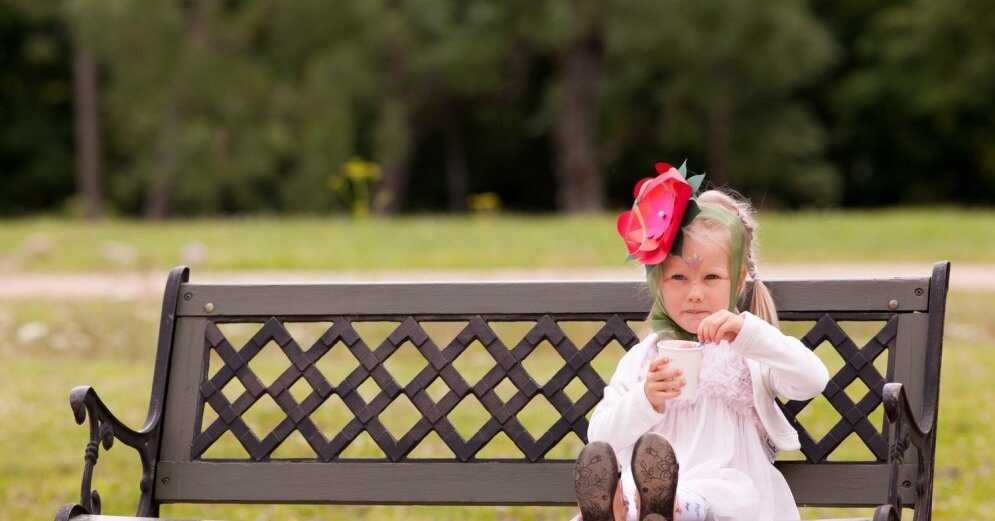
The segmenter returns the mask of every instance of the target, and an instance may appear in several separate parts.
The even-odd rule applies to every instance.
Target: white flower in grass
[[[24,240],[20,247],[23,252],[30,258],[45,255],[53,251],[55,247],[55,241],[53,237],[46,233],[34,233]]]
[[[195,265],[199,265],[205,262],[208,256],[208,249],[207,245],[201,242],[187,242],[181,248],[180,255],[183,264],[191,266]]]
[[[37,341],[45,337],[49,334],[49,327],[45,322],[39,321],[33,321],[22,324],[18,329],[16,334],[19,341],[24,344],[29,344]]]
[[[103,258],[120,266],[127,266],[135,264],[138,256],[135,248],[129,244],[115,241],[107,241],[101,244],[101,251]]]

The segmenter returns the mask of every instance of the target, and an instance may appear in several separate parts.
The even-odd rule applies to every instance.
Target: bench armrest
[[[79,514],[99,514],[101,509],[100,497],[96,490],[91,490],[93,470],[98,458],[99,445],[108,451],[116,439],[135,449],[141,458],[143,473],[139,486],[142,494],[139,503],[139,513],[147,511],[151,505],[152,479],[154,479],[154,460],[151,449],[158,443],[158,425],[161,417],[156,413],[150,414],[142,428],[136,431],[128,427],[110,411],[92,387],[82,386],[72,389],[70,395],[70,403],[76,422],[81,425],[89,417],[90,436],[85,451],[80,503],[63,507],[55,517],[56,521],[65,521]]]
[[[921,519],[924,513],[928,520],[928,507],[931,494],[935,436],[933,436],[933,418],[920,418],[911,406],[901,383],[885,383],[883,390],[883,402],[885,413],[892,427],[893,436],[890,444],[888,458],[891,468],[888,504],[880,506],[875,510],[874,521],[897,521],[901,519],[901,503],[898,492],[900,484],[904,489],[912,485],[908,483],[899,483],[900,469],[910,445],[916,448],[918,468],[916,488],[917,500],[915,505],[916,519]]]
[[[871,521],[901,521],[901,514],[892,504],[878,506],[875,510]]]
[[[188,280],[189,272],[188,268],[181,266],[171,270],[166,282],[159,332],[159,339],[149,407],[144,425],[137,431],[128,427],[112,414],[94,390],[88,386],[75,387],[70,394],[70,403],[77,423],[81,424],[89,416],[90,437],[85,452],[85,462],[82,479],[80,504],[65,505],[56,516],[56,521],[64,521],[81,514],[99,515],[100,511],[100,498],[96,491],[91,489],[93,468],[97,460],[99,445],[103,444],[105,450],[110,448],[115,438],[138,451],[142,465],[142,475],[139,485],[141,492],[136,517],[158,517],[159,507],[153,498],[155,473],[158,455],[165,392],[172,347],[177,303],[182,285]]]

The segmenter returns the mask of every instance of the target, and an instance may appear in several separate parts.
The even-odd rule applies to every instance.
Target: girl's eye
[[[720,278],[718,275],[714,274],[709,274],[705,276],[706,280],[716,280]]]
[[[670,279],[675,280],[686,280],[686,276],[682,274],[673,274],[670,278]]]

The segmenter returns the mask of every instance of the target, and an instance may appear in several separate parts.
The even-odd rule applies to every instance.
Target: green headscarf
[[[744,254],[745,234],[742,222],[737,215],[717,204],[697,202],[700,212],[692,218],[682,230],[682,234],[695,220],[708,220],[722,224],[729,232],[730,240],[730,268],[731,286],[728,310],[737,312],[737,304],[740,296],[738,292],[746,259]],[[660,278],[662,274],[662,263],[647,268],[647,282],[653,298],[654,310],[651,316],[651,324],[654,331],[666,338],[697,341],[697,335],[683,329],[668,315],[664,306]],[[679,247],[671,251],[671,255],[682,255]]]

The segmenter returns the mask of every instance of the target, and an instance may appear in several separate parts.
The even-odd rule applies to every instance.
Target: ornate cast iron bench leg
[[[70,394],[70,403],[76,422],[81,425],[89,417],[89,439],[85,452],[80,503],[63,506],[55,516],[55,521],[67,521],[76,516],[85,514],[98,515],[101,511],[100,496],[92,487],[92,479],[101,443],[106,451],[111,447],[115,438],[138,451],[142,465],[142,476],[139,483],[141,494],[136,512],[137,517],[159,517],[159,505],[154,499],[154,480],[158,457],[166,382],[171,353],[177,301],[181,284],[188,280],[189,271],[185,266],[172,269],[166,281],[150,403],[144,426],[138,432],[126,426],[109,411],[94,389],[88,386],[75,387]]]
[[[97,462],[100,444],[107,450],[111,447],[115,438],[136,450],[141,458],[143,474],[139,484],[141,494],[136,515],[140,517],[151,517],[158,516],[158,506],[152,499],[152,483],[155,471],[155,462],[153,451],[157,446],[159,437],[157,428],[160,418],[158,412],[150,416],[142,430],[136,431],[126,426],[111,413],[93,389],[87,386],[73,388],[70,394],[70,403],[77,423],[81,424],[89,417],[90,434],[84,457],[85,461],[82,478],[80,503],[67,505],[60,509],[55,517],[55,521],[67,521],[75,516],[83,514],[100,514],[101,510],[100,498],[98,492],[92,489],[93,470]]]
[[[935,416],[926,418],[925,425],[917,418],[900,383],[889,383],[884,386],[884,404],[885,412],[894,430],[894,441],[889,450],[889,462],[891,469],[889,488],[889,504],[878,507],[875,512],[874,521],[901,521],[901,503],[899,495],[900,469],[904,460],[906,451],[910,444],[916,448],[918,458],[918,479],[916,485],[917,499],[914,507],[916,521],[929,519],[932,495],[932,481],[935,438],[932,434]]]

